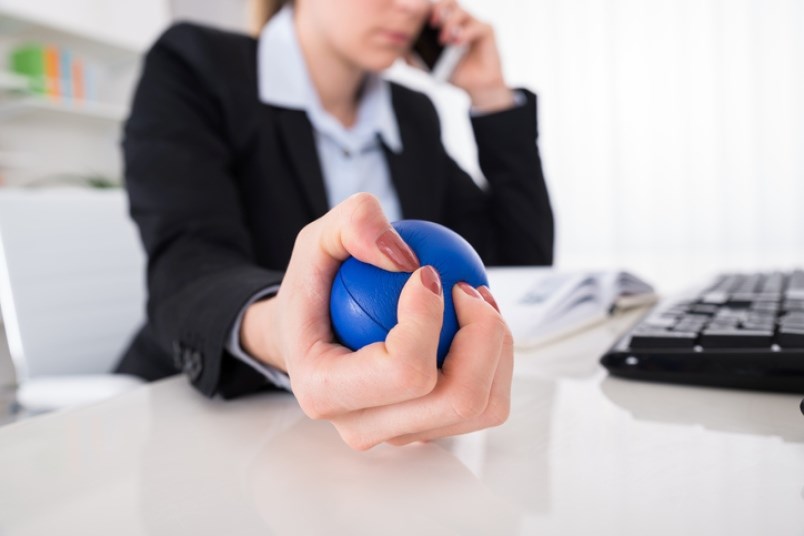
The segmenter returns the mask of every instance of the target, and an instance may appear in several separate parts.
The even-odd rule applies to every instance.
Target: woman
[[[262,0],[266,22],[258,39],[189,24],[174,25],[149,50],[125,132],[126,181],[132,211],[148,254],[148,319],[121,362],[119,370],[154,380],[182,370],[203,394],[231,397],[271,386],[291,387],[303,410],[311,417],[331,420],[349,446],[363,449],[385,441],[398,444],[461,433],[500,423],[507,418],[512,369],[512,339],[487,288],[474,289],[463,283],[443,290],[436,270],[423,266],[388,223],[397,218],[427,219],[449,226],[470,241],[487,264],[548,264],[552,261],[553,222],[536,143],[535,96],[525,90],[511,91],[504,83],[493,32],[451,0],[431,4],[429,0],[299,0],[269,4]],[[443,150],[436,111],[425,96],[381,79],[377,74],[408,53],[414,37],[426,22],[441,28],[442,42],[468,45],[468,52],[450,80],[470,94],[481,167],[490,185],[486,193]],[[353,352],[334,343],[328,315],[329,290],[338,265],[349,255],[388,270],[414,272],[400,297],[399,322],[384,342]],[[435,354],[445,291],[453,293],[460,325],[442,371],[436,368]]]

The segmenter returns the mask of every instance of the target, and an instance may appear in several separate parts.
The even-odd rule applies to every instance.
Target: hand
[[[385,218],[375,197],[357,193],[299,232],[281,288],[274,298],[253,304],[246,312],[240,334],[243,347],[253,356],[288,372],[292,388],[304,412],[312,418],[331,420],[348,446],[363,450],[385,441],[397,445],[472,431],[504,422],[508,415],[513,364],[512,337],[487,288],[459,284],[451,289],[460,325],[442,369],[437,369],[436,356],[444,305],[440,279],[432,266],[418,267],[418,260]],[[349,256],[390,271],[414,271],[401,293],[398,309],[398,323],[384,340],[354,352],[334,342],[328,309],[331,283],[341,263]]]
[[[449,81],[468,92],[474,108],[479,111],[488,112],[496,111],[512,107],[515,102],[512,91],[506,86],[502,71],[502,67],[493,28],[488,24],[478,20],[466,11],[454,0],[441,0],[434,5],[428,23],[435,27],[441,27],[440,42],[445,45],[456,45],[469,47]]]

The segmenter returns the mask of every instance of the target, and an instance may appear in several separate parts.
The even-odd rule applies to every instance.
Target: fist
[[[335,333],[342,345],[356,351],[367,345],[385,340],[388,333],[398,322],[397,312],[400,295],[411,274],[404,272],[390,272],[350,257],[340,267],[333,282],[330,300],[330,315]],[[422,265],[431,265],[438,273],[445,289],[451,289],[457,282],[465,282],[475,288],[488,283],[482,260],[469,243],[456,233],[436,223],[416,220],[405,220],[392,225],[414,252]],[[443,319],[435,358],[441,368],[459,326],[451,293],[445,293]]]

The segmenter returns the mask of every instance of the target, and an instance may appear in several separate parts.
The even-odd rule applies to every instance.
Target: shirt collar
[[[358,107],[356,124],[348,130],[323,108],[310,79],[293,23],[293,9],[289,4],[273,16],[261,31],[258,46],[258,83],[260,100],[267,104],[306,111],[315,130],[321,134],[329,136],[345,148],[357,151],[364,147],[379,135],[390,149],[398,153],[402,151],[401,139],[392,104],[389,82],[376,74],[369,73]]]

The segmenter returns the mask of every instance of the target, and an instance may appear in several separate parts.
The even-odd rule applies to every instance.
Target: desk
[[[400,448],[381,446],[361,454],[343,445],[331,424],[306,419],[290,395],[274,393],[230,402],[203,399],[180,377],[158,382],[101,404],[27,420],[0,428],[0,535],[222,535],[393,534],[566,535],[570,534],[663,535],[804,535],[804,423],[797,396],[635,383],[607,377],[596,359],[636,317],[632,312],[546,348],[517,354],[510,420],[502,427],[436,442]]]

